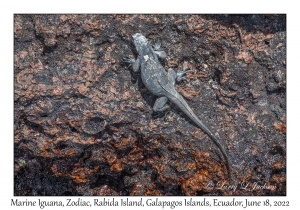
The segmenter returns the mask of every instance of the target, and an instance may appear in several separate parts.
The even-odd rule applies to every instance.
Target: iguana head
[[[132,36],[132,37],[135,47],[136,45],[137,50],[139,50],[137,49],[141,47],[139,46],[145,45],[149,44],[148,43],[147,39],[141,34],[139,33],[137,33]]]

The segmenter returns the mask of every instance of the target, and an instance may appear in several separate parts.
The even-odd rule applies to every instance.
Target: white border
[[[264,1],[260,0],[243,1],[239,0],[229,1],[220,0],[208,1],[193,1],[189,0],[179,1],[163,1],[153,0],[149,1],[137,0],[127,0],[123,1],[119,0],[109,1],[96,0],[74,1],[53,0],[49,1],[33,0],[17,0],[8,2],[1,2],[0,11],[1,31],[0,35],[1,39],[1,80],[0,84],[1,96],[1,122],[0,155],[1,177],[0,206],[7,207],[2,209],[16,209],[19,207],[11,207],[10,204],[13,197],[13,14],[18,13],[163,13],[226,13],[287,13],[287,75],[287,133],[287,158],[288,162],[287,167],[287,197],[268,197],[271,200],[286,200],[290,201],[290,206],[300,206],[298,195],[300,187],[298,178],[300,173],[299,166],[299,145],[298,132],[300,103],[299,102],[299,89],[296,87],[300,77],[299,60],[299,18],[298,5],[287,1],[271,0]],[[254,200],[265,200],[266,197],[255,197]],[[175,197],[164,197],[165,200],[176,199]],[[63,196],[57,199],[65,199]],[[51,198],[45,198],[46,201]],[[241,199],[244,197],[237,197]]]

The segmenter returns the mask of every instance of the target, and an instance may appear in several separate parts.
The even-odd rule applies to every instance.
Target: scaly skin
[[[132,66],[134,71],[136,72],[140,69],[143,83],[150,92],[156,96],[160,97],[156,102],[153,109],[156,111],[164,111],[169,108],[167,104],[166,106],[167,99],[178,106],[181,111],[183,112],[200,128],[211,138],[221,151],[226,162],[226,166],[228,171],[229,180],[231,178],[230,166],[227,154],[225,150],[222,146],[219,141],[215,136],[199,119],[194,113],[183,98],[175,89],[174,85],[176,80],[176,75],[179,81],[185,78],[181,76],[187,72],[181,72],[177,74],[171,69],[167,73],[160,63],[157,55],[161,55],[163,51],[158,52],[153,50],[146,39],[141,33],[137,33],[132,36],[134,44],[138,53],[138,56],[137,60],[132,59],[128,58],[124,58],[124,61],[130,63]]]

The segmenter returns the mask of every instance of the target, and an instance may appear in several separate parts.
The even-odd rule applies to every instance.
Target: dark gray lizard
[[[215,136],[199,119],[194,113],[183,98],[175,89],[175,81],[180,81],[184,79],[184,75],[189,71],[180,71],[179,70],[177,74],[173,69],[168,69],[167,73],[157,58],[159,57],[163,59],[167,55],[160,49],[160,45],[156,43],[154,46],[154,51],[145,37],[141,33],[137,33],[132,36],[134,44],[138,53],[138,56],[136,60],[125,56],[124,61],[130,64],[129,66],[132,66],[134,72],[141,70],[141,76],[143,83],[150,92],[155,95],[159,97],[156,101],[153,108],[154,112],[161,112],[169,109],[169,106],[166,104],[168,100],[177,105],[182,112],[183,112],[200,128],[211,138],[218,147],[222,153],[226,161],[226,165],[228,172],[229,180],[231,177],[230,166],[227,154],[217,138]]]

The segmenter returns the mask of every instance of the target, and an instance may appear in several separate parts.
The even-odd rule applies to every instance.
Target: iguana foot
[[[156,41],[158,40],[154,40],[154,42],[152,46],[155,52],[156,51],[162,51],[161,46],[162,45],[158,42]]]
[[[186,73],[191,71],[193,71],[188,69],[186,70],[181,70],[177,71],[176,77],[176,81],[179,82],[183,80],[188,81],[184,76]]]
[[[127,63],[128,65],[129,63],[128,67],[131,67],[131,65],[134,72],[138,72],[139,70],[140,64],[140,60],[138,59],[134,60],[136,59],[131,58],[128,56],[127,56],[123,58],[123,62]]]
[[[131,58],[128,56],[127,56],[123,58],[123,62],[127,63],[129,68],[131,66],[135,63],[135,59]]]
[[[158,56],[160,59],[164,59],[168,56],[167,55],[161,48],[161,44],[156,41],[158,40],[154,40],[154,44],[152,46],[154,51]]]

